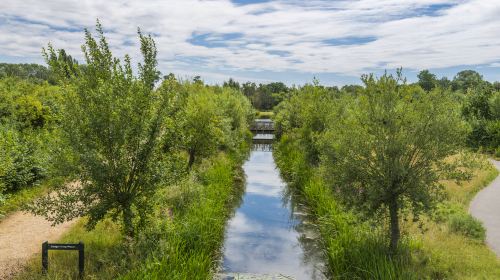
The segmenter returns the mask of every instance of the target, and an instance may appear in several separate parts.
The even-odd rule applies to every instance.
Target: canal
[[[272,152],[272,147],[269,143],[273,138],[273,134],[267,135],[258,134],[252,152],[243,167],[246,178],[246,189],[240,206],[228,223],[223,250],[222,271],[220,279],[228,280],[235,279],[325,279],[322,272],[324,267],[321,250],[317,243],[317,233],[313,224],[309,222],[307,213],[284,183],[275,164]],[[267,145],[261,141],[268,139]]]

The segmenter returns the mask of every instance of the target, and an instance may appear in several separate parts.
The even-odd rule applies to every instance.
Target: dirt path
[[[41,244],[45,241],[53,242],[59,239],[76,221],[75,220],[53,227],[50,222],[41,217],[35,216],[31,214],[19,211],[12,214],[0,222],[0,279],[8,279],[24,264],[35,254],[41,252]]]
[[[470,204],[469,212],[473,216],[481,221],[486,229],[486,241],[490,248],[500,257],[500,176],[498,176],[491,184],[479,192]],[[490,160],[499,171],[500,169],[500,161]]]

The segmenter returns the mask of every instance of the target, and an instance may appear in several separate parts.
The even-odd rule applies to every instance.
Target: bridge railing
[[[250,130],[255,132],[264,131],[271,132],[275,130],[274,126],[274,122],[270,121],[256,121],[252,123],[250,127]]]

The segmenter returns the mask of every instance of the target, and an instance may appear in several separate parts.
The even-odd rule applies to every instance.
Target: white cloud
[[[160,63],[163,72],[195,73],[201,71],[216,78],[221,69],[248,71],[290,71],[320,73],[340,73],[357,75],[368,70],[401,67],[413,69],[450,67],[460,65],[492,64],[498,61],[500,50],[500,1],[492,0],[447,1],[437,0],[369,0],[347,1],[278,1],[247,5],[236,5],[227,0],[204,1],[200,0],[142,1],[131,0],[111,1],[89,0],[72,1],[52,0],[41,1],[33,0],[2,0],[0,4],[0,55],[40,58],[40,49],[51,41],[56,48],[65,48],[68,52],[81,59],[80,45],[83,41],[83,34],[80,30],[94,27],[96,17],[102,22],[111,45],[118,56],[129,52],[134,58],[138,55],[136,30],[139,26],[143,31],[153,33],[157,43]],[[243,35],[227,42],[225,46],[211,48],[188,43],[193,34],[218,34],[237,33]],[[335,38],[372,38],[377,40],[361,44],[331,46],[323,42]],[[429,5],[450,5],[438,11],[430,12]],[[199,57],[203,59],[192,62],[180,58]],[[279,52],[288,54],[280,57]]]

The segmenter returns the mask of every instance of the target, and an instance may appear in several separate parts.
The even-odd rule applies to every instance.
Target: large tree
[[[446,92],[436,89],[428,93],[416,86],[406,85],[399,73],[396,78],[387,74],[378,79],[371,75],[362,77],[365,87],[357,97],[348,102],[330,123],[323,140],[325,150],[322,162],[326,177],[339,197],[348,205],[371,215],[377,214],[388,215],[390,223],[390,248],[394,252],[397,248],[400,237],[400,228],[399,223],[401,211],[406,208],[412,209],[416,218],[423,211],[430,209],[440,192],[440,180],[445,175],[458,174],[449,171],[459,172],[448,158],[458,152],[464,140],[464,128],[458,107]]]
[[[88,228],[94,227],[96,223],[109,215],[122,220],[124,233],[128,236],[133,236],[141,222],[145,221],[149,208],[148,202],[165,175],[163,168],[164,156],[160,151],[161,138],[163,134],[165,112],[171,95],[167,87],[154,88],[159,78],[156,56],[157,52],[153,39],[139,32],[140,48],[144,61],[138,65],[138,77],[133,74],[130,58],[126,55],[123,63],[113,56],[105,39],[101,25],[97,23],[98,40],[94,39],[90,32],[86,30],[83,51],[87,66],[76,68],[68,64],[71,60],[57,59],[57,52],[51,47],[45,52],[48,63],[59,76],[64,87],[65,99],[62,121],[61,146],[67,145],[69,149],[69,156],[61,157],[71,173],[64,172],[69,180],[78,184],[63,184],[55,196],[51,195],[38,200],[32,209],[36,214],[46,215],[48,219],[58,223],[80,216],[88,216]]]
[[[473,70],[464,70],[459,72],[458,72],[454,78],[451,84],[452,85],[452,89],[456,91],[461,91],[462,93],[466,93],[468,89],[476,89],[481,87],[485,85],[485,81],[484,81],[482,76],[477,72]]]
[[[422,88],[423,89],[427,91],[431,91],[432,89],[438,85],[438,81],[435,75],[431,73],[427,70],[421,70],[417,76],[418,78],[418,83]]]

